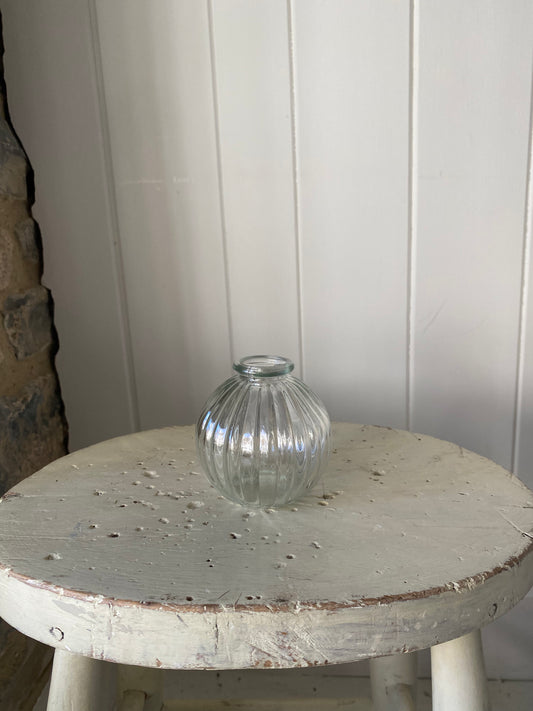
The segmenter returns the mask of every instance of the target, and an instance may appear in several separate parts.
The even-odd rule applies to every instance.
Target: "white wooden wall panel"
[[[458,0],[453,2],[424,2],[419,4],[417,51],[415,58],[416,136],[416,249],[412,423],[413,429],[451,439],[510,467],[512,454],[521,284],[524,206],[526,188],[533,25],[533,5],[528,1],[508,3]]]
[[[325,3],[315,0],[295,0],[294,11],[299,204],[303,270],[303,315],[305,346],[305,377],[323,394],[334,418],[406,426],[409,115],[409,8],[407,3],[365,1]]]
[[[286,0],[215,0],[212,4],[213,40],[216,73],[222,188],[233,338],[233,354],[235,358],[254,353],[275,352],[290,356],[298,365],[300,358],[298,300],[298,272],[292,161],[289,42]]]
[[[21,0],[10,0],[1,4],[6,49],[4,59],[10,111],[16,129],[35,171],[36,201],[32,212],[42,228],[44,248],[44,284],[51,289],[55,303],[55,324],[60,336],[61,346],[56,360],[70,428],[70,447],[74,449],[87,443],[127,432],[136,427],[135,394],[130,387],[127,333],[115,244],[116,236],[110,201],[105,142],[103,136],[89,12],[85,3],[50,0],[45,4]]]
[[[191,421],[211,391],[230,371],[230,354],[217,163],[216,136],[207,5],[193,0],[179,2],[161,0],[154,5],[140,0],[119,0],[112,3],[97,0],[97,17],[115,182],[115,189],[129,310],[141,426],[145,428]]]
[[[533,489],[533,308],[533,263],[532,258],[533,216],[533,101],[530,122],[530,138],[528,162],[526,212],[525,216],[523,265],[522,300],[520,317],[521,325],[519,349],[519,365],[517,383],[517,416],[515,436],[515,453],[514,470],[529,487]]]

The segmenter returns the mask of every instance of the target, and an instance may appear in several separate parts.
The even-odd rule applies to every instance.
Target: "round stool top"
[[[333,451],[326,479],[300,501],[279,510],[247,509],[219,497],[197,464],[192,427],[166,428],[117,438],[68,455],[22,482],[4,496],[0,506],[0,615],[23,632],[49,645],[101,659],[168,668],[207,668],[284,667],[343,662],[426,647],[465,634],[499,616],[526,594],[533,582],[533,495],[518,479],[490,461],[447,442],[402,431],[349,424],[333,426]]]

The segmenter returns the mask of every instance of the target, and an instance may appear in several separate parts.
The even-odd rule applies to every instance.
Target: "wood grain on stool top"
[[[465,634],[502,614],[526,594],[533,581],[533,494],[496,464],[452,444],[424,436],[377,427],[337,423],[333,431],[333,453],[324,482],[297,503],[275,511],[247,509],[221,499],[198,468],[192,427],[159,429],[118,438],[69,455],[21,483],[4,497],[0,510],[0,614],[25,633],[58,648],[125,663],[176,668],[282,667],[342,662],[425,647]]]

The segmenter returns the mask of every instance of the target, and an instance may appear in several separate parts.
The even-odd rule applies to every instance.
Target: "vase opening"
[[[243,375],[259,378],[264,377],[274,377],[289,374],[294,368],[294,363],[289,359],[281,356],[263,355],[246,356],[233,364],[234,370]]]

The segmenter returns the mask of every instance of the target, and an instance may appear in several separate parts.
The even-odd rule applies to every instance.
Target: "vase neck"
[[[294,363],[289,359],[281,356],[263,355],[255,355],[242,358],[233,364],[233,368],[239,373],[246,376],[256,378],[262,378],[277,377],[289,374],[294,368]]]

